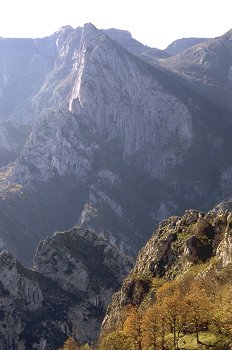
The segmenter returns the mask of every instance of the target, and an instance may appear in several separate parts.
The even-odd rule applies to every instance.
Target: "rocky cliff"
[[[132,265],[130,259],[121,254],[105,240],[100,238],[90,231],[82,229],[73,229],[67,232],[57,233],[39,244],[34,261],[35,265],[33,270],[27,269],[20,264],[11,253],[5,251],[0,254],[0,302],[1,306],[0,329],[0,347],[5,350],[58,349],[68,336],[73,336],[81,342],[93,342],[99,333],[100,326],[104,313],[113,293],[119,288],[123,279],[129,271]]]
[[[225,202],[210,211],[206,214],[193,210],[186,210],[185,214],[181,217],[174,216],[167,219],[160,223],[159,228],[154,233],[152,237],[138,255],[135,265],[128,277],[125,279],[121,290],[114,295],[103,322],[102,329],[103,334],[121,329],[126,308],[130,306],[143,307],[156,299],[155,295],[158,288],[162,285],[162,281],[169,281],[179,279],[184,276],[187,272],[194,271],[195,276],[207,276],[213,273],[214,278],[219,279],[221,283],[231,283],[231,264],[232,250],[231,237],[232,219],[231,202]]]
[[[62,176],[74,174],[81,178],[86,177],[88,173],[93,171],[94,155],[105,142],[110,143],[118,141],[122,158],[128,161],[137,155],[138,165],[143,167],[145,172],[149,173],[154,177],[161,177],[170,168],[181,162],[181,151],[186,150],[190,147],[192,135],[192,126],[190,113],[185,105],[179,99],[172,95],[148,65],[142,62],[112,41],[105,35],[90,24],[84,26],[79,48],[74,50],[69,45],[62,58],[65,62],[72,56],[72,66],[63,89],[68,92],[70,113],[62,111],[45,112],[35,125],[31,135],[26,144],[16,165],[14,177],[11,179],[21,183],[26,181],[31,172],[26,165],[35,169],[33,176],[45,180],[53,176],[55,171]],[[170,142],[170,137],[175,131],[178,135],[179,143],[183,149],[173,148]],[[165,155],[160,151],[165,143],[166,149]],[[133,77],[135,84],[131,84],[129,77]],[[154,106],[161,111],[157,116]],[[139,97],[142,90],[144,92],[143,97]],[[65,94],[60,94],[65,102]],[[150,132],[151,128],[156,134]],[[60,81],[55,82],[60,85]]]
[[[229,198],[231,179],[231,110],[204,93],[196,88],[194,76],[188,78],[177,72],[176,66],[172,67],[173,58],[167,58],[150,65],[134,54],[143,52],[144,47],[133,41],[130,35],[113,30],[102,32],[89,23],[82,28],[63,27],[46,41],[52,53],[49,68],[36,92],[31,91],[30,106],[34,122],[29,136],[11,170],[2,172],[3,183],[0,220],[2,227],[1,237],[4,247],[10,248],[23,261],[29,264],[38,241],[54,230],[63,230],[76,224],[93,229],[99,234],[103,234],[122,250],[134,256],[149,237],[150,233],[160,220],[174,213],[180,214],[188,207],[206,209],[223,199]],[[199,50],[199,63],[205,52],[214,48],[208,59],[210,67],[214,67],[213,57],[230,57],[230,33],[220,38],[204,43],[204,50]],[[228,70],[228,60],[218,59],[215,72]],[[196,47],[175,56],[175,60],[190,56],[190,52],[195,53]],[[215,89],[223,95],[224,85],[213,81]],[[197,78],[205,86],[203,74]],[[25,237],[25,245],[19,242]]]
[[[4,349],[28,350],[35,349],[43,350],[58,349],[69,335],[74,337],[81,343],[95,341],[99,334],[101,322],[112,295],[122,285],[121,290],[114,295],[106,313],[102,326],[102,334],[121,329],[126,310],[131,306],[148,305],[151,300],[155,300],[155,292],[157,287],[162,285],[161,280],[168,281],[177,279],[195,267],[195,274],[206,276],[212,272],[221,280],[222,275],[231,281],[232,248],[231,237],[232,219],[231,202],[224,202],[206,214],[193,210],[189,210],[181,217],[174,216],[161,222],[157,230],[139,254],[134,268],[130,271],[132,264],[130,259],[121,253],[104,239],[88,230],[77,228],[64,232],[56,233],[39,244],[34,259],[34,269],[30,270],[22,266],[11,253],[5,251],[0,254],[0,302],[1,306],[0,329],[0,346]]]

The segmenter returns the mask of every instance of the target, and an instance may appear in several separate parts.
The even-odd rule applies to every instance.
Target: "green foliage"
[[[179,343],[179,345],[180,349],[193,350],[207,350],[211,349],[218,350],[228,349],[229,339],[223,336],[208,332],[200,332],[200,336],[201,342],[203,344],[198,344],[194,335],[192,334],[184,335],[181,339]]]
[[[135,350],[135,347],[130,337],[123,332],[121,331],[117,331],[119,332],[113,332],[109,334],[108,334],[101,339],[100,344],[99,350]]]
[[[80,350],[91,350],[91,347],[86,343],[87,344],[83,344],[80,348]]]

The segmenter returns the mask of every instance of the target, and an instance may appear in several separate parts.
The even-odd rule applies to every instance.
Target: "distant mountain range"
[[[198,38],[192,37],[194,38],[186,38],[178,39],[171,43],[164,51],[171,55],[171,56],[176,55],[187,49],[191,47],[199,44],[204,42],[208,40],[207,38]]]

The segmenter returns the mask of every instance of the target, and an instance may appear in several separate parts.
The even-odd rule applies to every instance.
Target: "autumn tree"
[[[163,312],[163,317],[165,318],[165,322],[169,325],[170,331],[173,335],[173,349],[178,349],[178,344],[181,333],[185,329],[186,325],[187,312],[188,312],[186,303],[185,302],[184,297],[180,291],[180,283],[176,281],[172,281],[174,282],[168,282],[159,289],[157,293],[158,305],[162,306]]]
[[[78,350],[80,349],[77,342],[72,338],[70,336],[66,341],[63,346],[60,350]]]
[[[231,298],[232,294],[232,288],[231,284],[227,284],[223,286],[219,286],[216,294],[215,301],[212,314],[213,314],[213,322],[219,332],[225,334],[230,334],[231,336],[232,330],[232,302]]]
[[[91,350],[91,347],[86,343],[82,345],[81,344],[80,350]]]
[[[135,345],[136,350],[142,350],[142,326],[141,328],[142,320],[141,311],[136,307],[132,307],[124,323],[124,330],[125,334],[126,334],[132,338],[133,342]]]
[[[135,348],[131,338],[122,331],[116,331],[109,334],[104,335],[101,339],[99,349],[102,350],[135,350]]]
[[[161,306],[163,305],[153,304],[146,310],[142,319],[142,325],[141,323],[142,332],[142,345],[144,349],[146,349],[150,348],[154,350],[164,350],[165,348],[165,325],[166,325],[165,321],[164,308]]]
[[[186,305],[183,301],[183,298],[178,290],[177,289],[172,296],[166,297],[162,300],[162,304],[166,318],[167,321],[170,326],[170,329],[173,335],[173,349],[179,349],[178,344],[180,335],[185,325],[186,319],[185,314],[186,316]]]
[[[188,314],[190,325],[192,324],[194,328],[194,331],[196,335],[197,343],[201,343],[199,339],[199,332],[202,328],[203,325],[208,323],[210,319],[210,310],[212,310],[212,305],[206,292],[203,286],[201,281],[194,280],[191,285],[190,289],[185,297],[185,301],[188,307]]]

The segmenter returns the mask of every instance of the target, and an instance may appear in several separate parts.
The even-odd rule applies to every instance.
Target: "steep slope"
[[[0,93],[1,97],[0,108],[0,119],[12,117],[16,118],[18,123],[23,124],[27,119],[31,118],[30,111],[26,111],[26,105],[29,104],[30,100],[38,89],[46,76],[53,66],[56,56],[56,40],[57,34],[54,34],[53,36],[41,39],[8,39],[0,38],[0,49],[1,53],[0,64]]]
[[[35,266],[34,271],[24,268],[14,257],[11,253],[5,251],[0,254],[0,299],[1,309],[0,332],[0,345],[3,350],[21,350],[38,349],[43,350],[58,349],[70,334],[81,342],[95,340],[99,332],[100,326],[106,307],[110,300],[112,293],[118,289],[124,276],[129,272],[131,265],[130,261],[107,242],[89,231],[73,229],[67,232],[57,233],[39,244],[35,259]]]
[[[191,83],[196,90],[214,103],[231,110],[231,63],[232,47],[231,43],[232,35],[232,29],[220,37],[213,39],[211,39],[196,46],[194,46],[177,55],[170,58],[161,63],[167,68],[181,75]]]
[[[4,119],[4,121],[0,121],[0,167],[5,166],[10,162],[15,160],[20,153],[25,143],[26,138],[27,138],[30,131],[30,126],[22,125],[18,126],[18,124],[16,127],[15,123],[9,120],[5,121]]]
[[[37,122],[16,164],[10,183],[25,183],[29,181],[49,181],[57,177],[75,176],[77,186],[89,187],[89,203],[99,212],[98,231],[109,231],[109,236],[120,245],[124,241],[126,246],[133,252],[145,241],[140,235],[139,219],[137,213],[144,204],[136,200],[134,196],[140,197],[142,189],[134,194],[134,184],[127,179],[131,174],[134,178],[135,183],[143,176],[160,178],[178,164],[190,146],[192,135],[191,117],[187,107],[176,97],[171,94],[164,78],[150,66],[130,54],[91,25],[85,25],[80,46],[73,55],[73,46],[67,44],[67,50],[61,59],[66,63],[69,57],[73,58],[72,67],[62,87],[70,97],[70,113],[66,110],[64,105],[62,110],[45,110]],[[154,223],[151,216],[147,219],[148,235]],[[86,209],[81,217],[81,224],[86,223]],[[129,213],[130,203],[134,203],[134,213]],[[47,94],[46,88],[41,92],[40,99]],[[159,180],[154,180],[154,187],[159,187]],[[124,197],[125,187],[128,188],[128,196]],[[127,224],[128,213],[132,217]],[[50,79],[55,75],[56,68]],[[143,210],[145,215],[146,209],[146,205]],[[144,92],[142,97],[140,91]]]
[[[182,52],[191,47],[204,42],[208,40],[208,38],[197,38],[193,37],[191,38],[186,38],[178,39],[171,43],[164,51],[168,53],[169,55],[173,56],[178,54]]]
[[[223,203],[206,214],[193,210],[187,210],[183,217],[172,217],[160,223],[159,227],[145,246],[140,252],[136,261],[135,266],[129,275],[124,281],[123,285],[120,291],[113,296],[111,305],[109,307],[105,318],[103,322],[102,331],[103,335],[116,330],[121,330],[124,322],[127,316],[127,310],[134,307],[143,313],[157,301],[157,294],[161,286],[168,281],[180,281],[186,276],[185,282],[186,286],[182,285],[183,290],[190,282],[195,280],[208,281],[205,288],[210,288],[212,293],[217,284],[222,291],[223,285],[227,285],[231,284],[231,266],[232,258],[231,231],[232,221],[231,202],[229,203]],[[203,292],[198,285],[198,292]],[[219,350],[225,347],[218,347],[214,346]],[[172,290],[170,297],[175,293]]]
[[[0,50],[1,54],[0,61],[0,134],[1,138],[0,147],[0,167],[15,159],[19,154],[26,139],[29,133],[31,125],[35,115],[33,108],[31,106],[31,99],[41,85],[46,76],[52,68],[57,54],[57,49],[56,44],[57,32],[53,36],[41,39],[8,39],[0,38]]]
[[[130,32],[124,30],[120,30],[112,28],[111,29],[103,30],[107,35],[108,36],[118,43],[127,50],[133,54],[146,61],[151,63],[156,59],[161,59],[169,57],[169,53],[166,51],[161,50],[156,48],[151,48],[147,46],[132,38],[132,36]]]
[[[111,242],[133,256],[149,237],[151,231],[158,222],[173,213],[180,214],[188,207],[208,208],[223,198],[231,198],[231,112],[213,101],[196,89],[194,82],[171,70],[157,64],[152,66],[141,60],[89,23],[83,29],[66,27],[59,31],[56,43],[58,56],[50,72],[45,78],[40,89],[33,97],[32,103],[36,117],[31,133],[19,157],[10,171],[2,170],[2,185],[9,181],[9,187],[2,190],[0,220],[3,229],[1,233],[2,246],[8,247],[28,265],[38,241],[44,238],[47,233],[76,225],[93,229],[109,238]],[[230,45],[229,36],[220,38],[226,47]],[[219,66],[226,71],[226,63],[222,59]],[[21,244],[23,236],[26,243]]]

